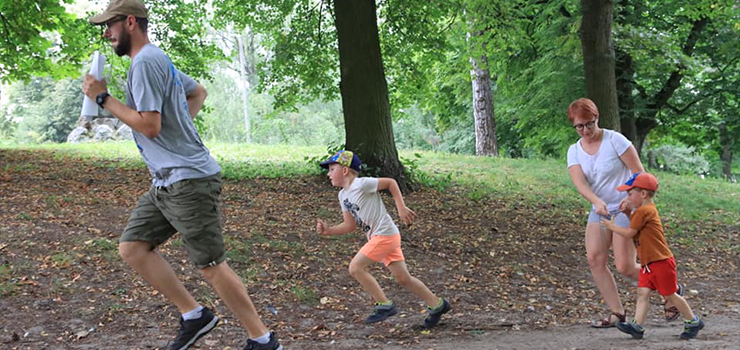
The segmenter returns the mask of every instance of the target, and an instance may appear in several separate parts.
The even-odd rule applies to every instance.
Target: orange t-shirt
[[[630,220],[630,228],[639,231],[633,238],[635,244],[637,248],[637,253],[642,266],[645,266],[650,263],[655,261],[664,260],[674,256],[668,246],[664,233],[662,224],[655,204],[651,203],[637,208],[632,214]]]

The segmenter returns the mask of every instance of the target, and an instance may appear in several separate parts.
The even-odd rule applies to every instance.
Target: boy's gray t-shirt
[[[132,129],[135,142],[152,175],[154,186],[168,186],[180,180],[206,177],[218,173],[221,169],[201,140],[195,128],[189,113],[186,96],[196,88],[197,84],[194,80],[176,69],[165,53],[153,44],[146,44],[132,61],[128,74],[126,89],[127,105],[139,112],[150,112],[155,111],[161,113],[161,130],[159,135],[151,139]]]
[[[391,236],[399,234],[399,230],[386,210],[381,197],[378,191],[378,178],[359,177],[354,179],[349,189],[342,189],[338,195],[342,212],[349,212],[353,217],[357,225],[365,233],[368,240],[375,236]]]

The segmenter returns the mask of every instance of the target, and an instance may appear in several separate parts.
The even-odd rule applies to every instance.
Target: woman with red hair
[[[580,137],[576,143],[570,146],[567,155],[569,175],[580,194],[593,205],[588,217],[585,236],[585,241],[588,263],[596,286],[612,313],[604,319],[592,322],[592,326],[598,328],[614,327],[616,323],[626,321],[625,312],[618,293],[615,279],[607,266],[610,246],[613,250],[614,260],[617,271],[630,279],[637,280],[640,265],[636,263],[636,249],[632,240],[612,233],[599,223],[602,218],[609,220],[613,215],[616,225],[623,227],[629,227],[629,218],[619,210],[625,197],[625,192],[619,192],[615,189],[630,178],[632,173],[645,172],[636,150],[629,140],[619,132],[600,128],[598,124],[599,112],[594,102],[586,98],[581,98],[571,103],[567,112],[569,120]]]

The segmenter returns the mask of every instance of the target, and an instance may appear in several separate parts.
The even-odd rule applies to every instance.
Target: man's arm
[[[106,100],[103,106],[106,109],[128,126],[137,131],[150,138],[158,136],[161,130],[161,113],[154,111],[140,112],[133,109],[124,104],[119,100],[110,95]],[[105,80],[98,80],[93,76],[89,74],[85,76],[83,83],[83,93],[94,101],[100,93],[107,92],[107,88]]]
[[[191,118],[194,119],[202,107],[207,96],[207,91],[202,85],[198,84],[194,90],[189,94],[187,96],[187,100],[188,108]]]

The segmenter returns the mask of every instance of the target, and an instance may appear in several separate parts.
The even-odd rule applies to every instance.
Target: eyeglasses
[[[105,23],[105,30],[110,30],[112,25],[113,25],[118,22],[125,20],[128,17],[124,16],[121,16],[123,17],[119,17],[116,19],[111,20]]]
[[[576,130],[581,131],[585,128],[584,127],[588,128],[589,129],[593,129],[595,125],[596,121],[595,118],[594,120],[581,124],[577,124],[573,126]]]

